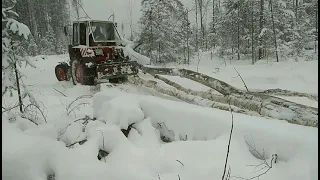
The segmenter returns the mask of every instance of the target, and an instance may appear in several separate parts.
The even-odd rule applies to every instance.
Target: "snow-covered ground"
[[[263,60],[258,61],[255,65],[251,65],[251,60],[224,60],[218,57],[214,56],[211,61],[210,52],[204,52],[199,64],[199,72],[203,73],[226,82],[240,89],[245,89],[243,83],[235,70],[236,69],[243,78],[249,89],[254,90],[262,90],[279,88],[282,89],[300,92],[318,94],[318,60],[306,61],[300,61],[296,62],[292,60],[289,60],[278,62]],[[179,67],[197,71],[198,60],[194,58],[189,66],[179,65]],[[175,67],[178,65],[171,65]]]
[[[2,113],[3,146],[2,152],[3,178],[15,180],[22,179],[29,180],[46,179],[47,175],[55,175],[55,180],[87,180],[96,179],[125,180],[130,179],[135,180],[168,180],[221,179],[223,170],[231,124],[231,116],[230,112],[209,108],[205,108],[181,102],[175,98],[161,94],[151,89],[128,84],[113,86],[106,84],[96,87],[74,86],[69,82],[58,82],[55,77],[54,68],[57,63],[68,59],[68,56],[49,56],[45,58],[33,58],[37,70],[30,67],[20,69],[28,78],[24,82],[40,103],[46,117],[47,125],[40,117],[37,126],[24,119],[16,119],[14,123],[9,123],[9,115]],[[265,175],[260,176],[259,180],[313,180],[318,178],[318,129],[291,124],[284,121],[263,118],[234,113],[234,126],[228,166],[231,170],[231,179],[250,178],[268,171]],[[257,64],[254,68],[249,65],[239,65],[235,66],[251,89],[289,88],[293,90],[304,92],[316,92],[317,82],[317,61],[310,61],[292,65],[282,62],[278,64]],[[236,76],[233,66],[220,67],[218,77],[237,87],[242,88],[241,80],[230,80],[231,76]],[[176,77],[175,81],[195,90],[207,90],[202,86]],[[2,100],[3,106],[7,107],[16,103],[16,94],[11,97],[7,97]],[[127,128],[131,123],[135,123],[127,139],[121,132],[119,128]],[[99,161],[97,157],[99,148],[111,153]],[[98,120],[72,122],[86,115],[91,117],[95,116]],[[66,145],[85,139],[89,140],[82,145],[76,145],[72,148],[67,148]],[[210,68],[209,64],[200,66],[201,72],[208,73]],[[268,76],[276,79],[275,83],[263,84]],[[171,143],[163,143],[160,137],[164,137],[172,141]],[[279,84],[289,79],[292,84]],[[298,78],[292,74],[300,74],[303,78]],[[78,100],[73,101],[82,95],[88,95]],[[154,79],[146,74],[144,78]],[[265,164],[259,165],[264,162],[262,156],[266,159]],[[263,76],[261,72],[270,73]],[[267,165],[273,166],[269,171]]]

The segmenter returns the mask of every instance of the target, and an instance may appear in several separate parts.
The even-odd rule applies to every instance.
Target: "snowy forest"
[[[205,51],[213,51],[221,56],[229,55],[232,58],[239,60],[246,58],[251,58],[253,63],[268,56],[274,57],[278,59],[290,57],[303,56],[305,49],[313,49],[317,52],[318,24],[318,1],[312,0],[261,0],[257,1],[243,0],[195,0],[193,9],[185,9],[179,0],[169,0],[165,1],[153,0],[142,0],[142,7],[143,15],[140,21],[142,30],[139,36],[143,43],[142,48],[144,54],[152,58],[154,62],[166,62],[183,60],[184,64],[190,55],[200,50]],[[189,19],[188,13],[192,12],[196,14],[194,19]],[[190,23],[191,20],[196,23]]]
[[[49,55],[66,53],[67,46],[69,42],[68,41],[63,33],[63,27],[66,25],[71,23],[70,11],[74,11],[74,7],[78,8],[76,0],[73,4],[66,0],[18,0],[12,5],[14,1],[8,0],[2,0],[2,7],[14,7],[10,10],[17,13],[16,20],[24,24],[29,28],[31,32],[30,36],[27,41],[22,42],[22,46],[29,55],[33,56],[41,54],[45,54]]]
[[[192,9],[186,8],[180,0],[141,0],[141,7],[142,16],[139,21],[141,31],[135,33],[135,44],[142,44],[136,49],[151,58],[153,63],[177,62],[186,64],[190,61],[190,57],[201,51],[211,51],[216,54],[237,60],[246,59],[252,59],[252,63],[267,57],[279,59],[295,57],[303,57],[306,50],[312,49],[317,52],[318,32],[318,0],[257,0],[253,1],[247,0],[194,0]],[[63,33],[63,27],[67,24],[71,24],[71,19],[76,18],[81,10],[81,0],[27,0],[17,0],[16,4],[12,10],[18,14],[17,20],[29,27],[31,34],[27,41],[22,44],[29,55],[48,54],[61,54],[66,53],[68,42]],[[9,0],[2,0],[3,7],[8,7]],[[194,13],[194,18],[189,17],[190,13]]]

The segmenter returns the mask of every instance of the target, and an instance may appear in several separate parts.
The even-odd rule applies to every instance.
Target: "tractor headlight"
[[[103,55],[103,50],[101,48],[97,48],[96,50],[95,48],[95,55]]]

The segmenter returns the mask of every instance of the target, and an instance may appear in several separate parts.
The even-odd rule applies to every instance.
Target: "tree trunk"
[[[152,22],[152,9],[150,12],[149,18],[150,32],[151,30],[150,34],[151,32],[150,37],[150,43],[149,41],[150,45],[149,50],[149,55],[148,55],[150,59],[150,64],[151,66],[152,56],[152,50],[153,46],[152,48],[153,42],[153,36],[152,27],[153,29]]]
[[[23,113],[23,104],[21,94],[19,79],[19,77],[17,67],[15,62],[14,64],[15,78],[16,78],[17,90],[18,95],[19,107],[20,113]]]
[[[213,44],[212,45],[214,49],[215,47],[215,9],[214,11],[215,7],[215,2],[216,1],[212,0],[213,2],[212,1],[213,4],[212,9],[213,7],[212,14],[212,31],[213,35],[212,40]]]
[[[271,14],[272,22],[273,34],[274,38],[272,39],[274,39],[275,51],[276,57],[276,61],[279,62],[278,53],[277,42],[276,38],[275,25],[274,20],[273,9],[272,0],[270,0],[270,6]]]
[[[315,9],[316,13],[316,18],[315,16],[316,21],[315,25],[317,26],[314,28],[316,28],[315,43],[315,53],[317,53],[317,47],[318,33],[318,1],[316,1]]]
[[[34,39],[37,45],[38,43],[39,45],[40,41],[38,31],[37,23],[36,23],[34,11],[34,6],[35,8],[33,1],[34,0],[28,0],[28,10],[30,15],[30,19],[31,25],[32,23],[31,29]]]
[[[238,9],[237,16],[238,14],[237,21],[237,50],[238,60],[240,60],[240,5],[241,7],[240,1],[238,5]]]
[[[204,47],[205,31],[204,32],[203,18],[204,14],[203,13],[203,4],[202,0],[198,0],[199,5],[200,21],[201,35],[202,33],[201,44],[202,48]]]
[[[199,0],[195,0],[196,10],[196,14],[195,19],[196,17],[196,46],[195,49],[197,53],[198,51],[198,47],[199,49],[198,44],[198,4],[197,6],[198,2],[197,1]]]
[[[252,64],[253,66],[255,62],[254,57],[254,39],[253,35],[254,37],[254,31],[253,24],[254,16],[253,18],[254,12],[253,14],[254,10],[253,8],[254,2],[254,0],[251,0],[251,43],[252,59]]]
[[[264,16],[263,18],[264,14],[263,12],[264,10],[264,0],[260,0],[260,18],[259,22],[260,28],[260,33],[262,32],[264,24]],[[259,60],[263,58],[263,52],[262,43],[263,39],[261,36],[259,39],[259,50],[258,54],[259,52],[258,56],[259,56],[258,58]]]
[[[189,33],[190,25],[188,18],[189,13],[188,12],[188,8],[186,11],[187,15],[186,13],[187,21],[187,63],[189,66],[190,62],[190,52],[189,41],[189,37],[190,31]]]

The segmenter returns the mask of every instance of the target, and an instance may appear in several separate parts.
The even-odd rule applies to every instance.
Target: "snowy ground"
[[[318,60],[293,62],[293,60],[289,60],[278,62],[264,60],[258,61],[255,65],[251,65],[251,60],[231,60],[226,59],[226,61],[215,56],[211,60],[209,52],[204,52],[199,64],[199,72],[201,72],[208,75],[226,82],[240,89],[245,89],[245,88],[235,69],[239,72],[250,90],[262,90],[278,88],[300,92],[318,94]],[[198,60],[194,58],[189,66],[178,65],[178,66],[195,71],[197,71]]]
[[[231,123],[231,116],[230,112],[196,106],[181,102],[175,98],[158,93],[151,89],[127,84],[110,87],[106,84],[96,87],[74,86],[69,82],[57,82],[54,72],[55,65],[60,61],[67,60],[67,56],[50,56],[44,59],[40,58],[34,59],[37,69],[28,68],[21,68],[29,79],[24,80],[35,97],[41,103],[45,113],[47,124],[40,117],[38,123],[43,124],[38,127],[24,119],[16,119],[14,123],[8,123],[9,116],[2,114],[3,146],[2,153],[3,175],[4,179],[16,179],[35,180],[46,179],[47,175],[55,174],[56,180],[91,179],[125,180],[129,179],[138,180],[168,180],[221,179],[222,175]],[[265,157],[267,164],[273,166],[266,174],[261,176],[259,180],[313,180],[318,178],[318,128],[299,126],[282,121],[244,115],[234,113],[234,128],[228,166],[231,170],[231,179],[239,179],[236,177],[250,178],[258,175],[268,170],[266,163],[257,167],[247,165],[258,165],[264,162],[261,156]],[[289,66],[284,64],[257,64],[257,69],[242,65],[236,66],[250,88],[255,89],[284,88],[298,91],[315,93],[317,85],[316,62],[312,61]],[[227,66],[219,69],[219,77],[237,87],[242,88],[241,80],[230,80],[231,76],[236,76],[232,66]],[[204,91],[206,87],[174,77],[170,80],[174,80],[192,89]],[[68,124],[86,115],[96,117],[97,121],[90,121],[85,126],[83,121]],[[264,71],[274,78],[279,78],[274,83],[264,84],[267,75],[262,76],[255,75]],[[119,128],[127,128],[131,123],[135,123],[127,139],[121,132]],[[2,100],[4,106],[9,106],[16,103],[15,93],[12,98],[8,97]],[[98,161],[97,156],[99,148],[111,153],[107,157]],[[64,146],[85,139],[89,139],[84,145],[77,145],[70,149]],[[162,143],[160,136],[164,136],[174,142],[168,143]],[[89,95],[69,105],[78,97],[83,95]],[[289,82],[280,87],[288,78],[294,85],[289,86]],[[202,65],[200,71],[206,73],[206,65]],[[299,78],[291,74],[300,74],[303,78]],[[276,153],[278,159],[271,161]],[[289,67],[295,69],[290,71],[284,67]],[[144,78],[153,78],[145,74]],[[309,68],[304,71],[302,67]]]

